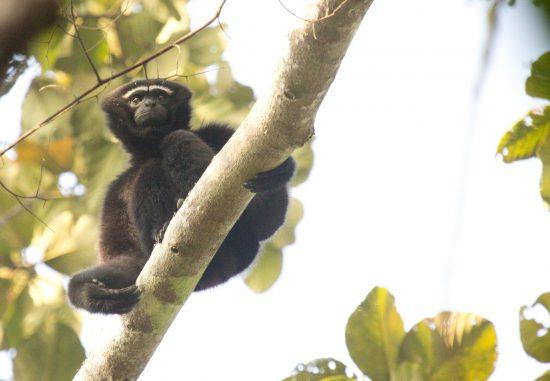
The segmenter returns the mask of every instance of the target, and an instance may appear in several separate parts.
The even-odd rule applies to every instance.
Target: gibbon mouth
[[[137,125],[141,127],[154,127],[162,125],[166,123],[167,117],[166,112],[161,110],[151,110],[140,113],[136,113],[134,119]]]

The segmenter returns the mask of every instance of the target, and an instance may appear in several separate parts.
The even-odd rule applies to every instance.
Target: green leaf
[[[107,184],[115,178],[127,165],[127,156],[121,146],[104,140],[97,140],[82,144],[86,151],[82,152],[83,160],[82,172],[79,171],[78,175],[81,180],[82,184],[86,186],[86,192],[85,201],[89,212],[95,215],[101,208]]]
[[[283,248],[295,242],[295,230],[296,226],[303,216],[303,207],[300,201],[294,198],[290,198],[285,222],[283,225],[268,242],[264,244],[262,249],[250,271],[245,278],[245,282],[249,288],[258,293],[264,292],[271,288],[281,274],[283,258]]]
[[[186,42],[186,44],[189,48],[190,52],[190,58],[191,62],[199,66],[206,67],[221,62],[221,58],[225,48],[225,41],[219,28],[217,26],[203,30],[194,37]]]
[[[18,345],[24,337],[24,321],[25,317],[34,306],[33,302],[29,294],[29,288],[30,274],[25,270],[18,270],[4,269],[2,276],[5,280],[9,281],[9,289],[4,293],[2,303],[6,306],[3,310],[1,317],[0,323],[3,333],[0,344],[0,349],[12,348]]]
[[[391,378],[391,381],[424,381],[422,372],[420,368],[420,364],[416,363],[408,362],[403,362],[398,365],[394,373]]]
[[[128,15],[119,19],[116,25],[118,37],[122,43],[121,43],[123,62],[129,65],[144,57],[148,52],[152,52],[158,49],[158,45],[156,44],[155,40],[163,27],[163,23],[159,22],[154,15],[146,11],[142,10]]]
[[[375,287],[351,315],[348,321],[346,329],[346,342],[348,350],[353,360],[360,369],[374,381],[389,381],[397,362],[399,347],[405,333],[402,319],[397,310],[394,303],[394,298],[385,288]]]
[[[65,91],[54,80],[37,77],[33,82],[29,90],[23,103],[22,118],[22,130],[26,131],[34,127],[58,111],[70,101]],[[69,128],[68,121],[72,110],[65,113],[54,120],[46,127],[36,132],[33,136],[33,141],[40,140],[45,143],[56,137],[64,137]]]
[[[527,319],[525,313],[530,310],[527,306],[523,306],[520,310],[520,332],[522,344],[525,351],[532,357],[541,362],[550,362],[550,337],[549,326],[545,326],[539,322],[533,319]],[[533,307],[539,305],[545,308],[547,313],[550,313],[550,292],[540,295],[532,306]]]
[[[103,30],[96,28],[84,28],[80,27],[79,32],[80,38],[88,53],[88,57],[86,56],[77,38],[71,38],[72,49],[70,47],[70,54],[60,54],[57,59],[54,68],[76,76],[80,73],[92,74],[92,70],[88,58],[89,57],[95,68],[102,72],[101,67],[111,63],[111,54],[108,43]],[[87,83],[83,85],[87,88],[93,86],[96,81],[95,76],[85,75]],[[71,24],[68,28],[71,33],[74,33],[74,28]],[[102,74],[107,75],[112,71],[104,70]],[[76,91],[73,87],[71,91]]]
[[[0,215],[7,217],[6,223],[0,230],[0,242],[2,246],[6,246],[1,251],[3,254],[0,260],[0,264],[6,265],[11,264],[16,260],[20,263],[21,250],[29,245],[32,237],[33,226],[36,222],[36,219],[23,209],[13,196],[6,192],[0,190]],[[30,178],[29,173],[22,174],[21,167],[13,163],[9,163],[2,174],[2,181],[12,190],[18,193],[32,195],[36,189],[36,183],[33,184],[35,188],[31,193],[26,193],[27,189],[21,189],[18,185],[26,185],[28,188],[30,184]]]
[[[24,328],[26,338],[35,333],[43,330],[47,326],[53,322],[59,322],[64,324],[71,328],[78,333],[81,329],[81,321],[79,313],[70,306],[67,302],[67,296],[64,289],[61,276],[50,276],[46,277],[38,275],[33,278],[29,285],[29,293],[35,306],[25,315]]]
[[[547,205],[550,209],[550,139],[547,139],[545,143],[541,147],[538,155],[542,163],[542,172],[540,182],[540,190],[541,196]]]
[[[72,52],[74,38],[63,30],[57,22],[55,24],[39,33],[37,36],[33,37],[29,49],[29,53],[34,56],[36,60],[40,63],[43,72],[50,70],[55,66],[57,59],[61,56],[70,56]]]
[[[44,252],[44,263],[45,263],[56,270],[65,274],[71,274],[95,262],[95,246],[98,239],[98,224],[96,220],[88,215],[83,215],[76,219],[70,211],[63,211],[49,223],[50,229],[41,229],[39,234],[37,234],[33,240],[33,245]]]
[[[17,347],[17,352],[14,362],[14,372],[15,378],[19,381],[57,381],[72,380],[85,357],[84,350],[75,331],[63,323],[58,323],[48,325],[34,334]]]
[[[74,143],[70,136],[65,138],[50,142],[38,143],[28,140],[23,141],[16,146],[17,158],[18,162],[33,164],[38,166],[42,165],[52,173],[60,173],[69,170],[72,166],[74,155],[73,151]]]
[[[546,372],[535,380],[536,381],[550,381],[550,371],[546,371]]]
[[[256,259],[250,271],[245,278],[246,285],[252,290],[257,293],[262,293],[268,290],[274,284],[281,274],[283,258],[281,250],[272,244],[268,242],[262,249],[262,250]]]
[[[298,199],[291,197],[289,200],[289,204],[284,225],[280,228],[270,240],[269,242],[273,244],[277,248],[282,249],[286,246],[290,245],[295,242],[295,231],[296,227],[299,222],[303,217],[304,213],[304,208],[302,204]]]
[[[314,156],[312,148],[312,142],[310,141],[303,146],[294,151],[292,155],[295,160],[297,165],[295,174],[292,180],[291,186],[296,186],[301,184],[306,181],[312,168],[313,164]]]
[[[497,357],[496,346],[496,333],[492,323],[474,314],[450,312],[443,312],[430,319],[425,319],[412,328],[404,338],[399,355],[399,361],[419,364],[425,381],[446,381],[450,380],[465,381],[480,381],[488,379],[494,368],[494,363]]]
[[[550,51],[544,54],[532,64],[531,73],[526,82],[526,91],[530,96],[548,99],[550,99]]]
[[[147,72],[163,78],[169,78],[178,75],[187,75],[201,72],[201,69],[188,64],[189,58],[189,50],[184,44],[171,50],[152,61],[147,66]],[[196,90],[191,87],[198,81],[191,83],[187,82],[181,82],[181,84],[188,86],[194,94]],[[175,77],[170,80],[178,81],[178,77]],[[206,84],[206,89],[208,89],[208,83],[204,77]]]
[[[284,381],[356,381],[357,377],[350,372],[344,364],[336,360],[329,358],[324,359],[318,359],[306,364],[299,364],[294,370],[293,375],[283,380]]]
[[[515,161],[534,157],[539,154],[542,146],[547,140],[550,129],[550,105],[542,109],[536,109],[531,111],[511,128],[502,138],[497,149],[497,153],[502,155],[504,162],[509,163]]]

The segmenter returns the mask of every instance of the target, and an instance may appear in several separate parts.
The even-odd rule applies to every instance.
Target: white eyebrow
[[[170,95],[171,94],[173,93],[173,90],[165,86],[159,85],[150,85],[149,88],[150,90],[154,90],[154,89],[163,91]]]
[[[143,85],[134,88],[128,91],[122,96],[124,99],[128,99],[134,94],[138,92],[147,92],[153,90],[160,90],[165,92],[169,95],[173,93],[173,90],[167,87],[160,85],[153,85],[145,86],[147,85]]]

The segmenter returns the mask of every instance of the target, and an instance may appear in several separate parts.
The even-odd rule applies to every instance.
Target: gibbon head
[[[177,83],[161,79],[153,79],[149,80],[137,80],[124,85],[116,89],[102,101],[102,108],[107,114],[110,128],[117,137],[127,146],[137,143],[160,139],[176,129],[188,129],[191,115],[190,101],[191,93],[188,88]]]

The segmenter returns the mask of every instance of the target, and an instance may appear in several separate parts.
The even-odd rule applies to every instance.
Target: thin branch
[[[226,67],[217,67],[219,68],[215,68],[202,71],[191,74],[186,75],[184,74],[176,74],[178,73],[169,76],[164,79],[168,80],[174,78],[183,78],[187,79],[193,77],[208,73],[223,70],[228,68]]]
[[[75,380],[135,380],[145,367],[178,312],[194,289],[204,270],[234,224],[254,196],[241,185],[245,180],[280,163],[296,148],[306,143],[313,133],[313,124],[317,111],[335,76],[351,40],[372,0],[347,0],[340,12],[316,26],[316,36],[313,32],[313,24],[307,22],[290,34],[288,48],[279,65],[269,92],[257,101],[244,121],[224,147],[214,158],[168,226],[163,241],[156,245],[137,281],[141,294],[140,302],[132,311],[122,317],[123,331],[99,349],[93,350],[75,377]],[[338,0],[317,0],[310,19],[320,18],[339,4]]]
[[[123,8],[119,11],[113,11],[98,15],[96,14],[88,14],[80,12],[79,17],[86,19],[102,19],[107,20],[109,25],[115,24],[120,18],[126,14],[132,5],[133,5],[134,1],[127,1]],[[95,27],[84,25],[79,25],[80,29],[100,31],[104,28],[95,26]],[[71,20],[66,16],[62,14],[61,16],[65,21],[71,22]],[[118,4],[114,3],[112,9],[116,9],[115,5]],[[120,1],[116,2],[120,4]]]
[[[45,221],[44,221],[38,216],[30,209],[30,205],[28,206],[20,199],[38,199],[46,202],[48,199],[35,196],[26,196],[20,195],[14,192],[10,189],[0,180],[0,187],[13,196],[20,206],[48,229],[53,231]]]
[[[333,16],[345,5],[348,0],[343,0],[332,12],[328,13],[324,16],[316,19],[311,20],[311,19],[304,18],[298,15],[291,10],[284,4],[282,0],[278,0],[279,4],[289,13],[295,17],[303,21],[310,23],[316,23],[324,20],[329,18]]]
[[[173,43],[158,50],[154,53],[130,66],[117,72],[106,78],[100,80],[93,86],[79,95],[73,100],[22,135],[7,147],[0,152],[0,158],[8,151],[43,127],[47,125],[55,119],[82,102],[83,99],[103,86],[120,77],[132,71],[141,67],[150,62],[193,37],[217,20],[227,0],[222,0],[214,15],[196,30],[190,32],[174,41]]]

